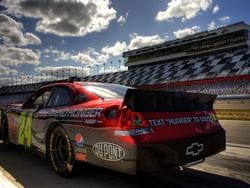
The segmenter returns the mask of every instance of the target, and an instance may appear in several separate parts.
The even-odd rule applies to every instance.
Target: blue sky
[[[59,1],[55,0],[1,0],[0,5],[0,79],[2,83],[14,78],[23,79],[26,74],[38,79],[47,75],[47,77],[56,75],[63,76],[62,71],[67,77],[69,70],[72,77],[75,73],[79,76],[91,74],[101,74],[107,72],[122,70],[127,70],[123,65],[122,52],[179,38],[198,32],[206,30],[211,30],[221,26],[243,21],[250,24],[250,18],[249,14],[250,4],[249,0],[226,0],[222,1],[216,0],[109,0],[63,0]]]

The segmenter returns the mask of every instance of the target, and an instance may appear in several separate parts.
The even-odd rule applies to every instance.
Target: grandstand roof
[[[239,22],[231,25],[226,26],[222,27],[209,31],[205,31],[190,35],[183,38],[164,42],[160,44],[149,46],[134,50],[128,51],[123,53],[123,57],[129,58],[126,64],[128,67],[146,64],[164,60],[166,60],[195,55],[202,53],[210,52],[215,50],[215,47],[206,50],[200,51],[190,51],[190,46],[193,47],[196,42],[198,46],[208,43],[201,43],[202,41],[206,41],[210,40],[213,45],[216,41],[211,41],[217,39],[217,42],[221,38],[223,40],[232,40],[237,37],[241,37],[241,35],[229,35],[230,34],[236,33],[239,31],[246,31],[242,35],[247,36],[241,40],[238,41],[238,43],[230,41],[228,44],[221,46],[216,46],[216,50],[221,50],[227,48],[232,48],[249,45],[249,38],[250,26],[244,22]],[[161,51],[160,58],[159,56],[155,57],[150,57],[150,53],[157,52]],[[143,54],[148,56],[144,58],[146,59],[134,58],[132,57],[138,57],[143,55]],[[224,39],[223,37],[228,36]]]

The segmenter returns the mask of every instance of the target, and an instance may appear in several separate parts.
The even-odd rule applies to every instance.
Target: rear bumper
[[[182,165],[203,159],[207,157],[215,154],[225,150],[225,131],[222,129],[221,131],[213,134],[205,135],[198,137],[186,139],[170,142],[163,144],[151,144],[140,146],[138,146],[137,155],[137,171],[142,172],[147,172],[160,171],[165,169]]]

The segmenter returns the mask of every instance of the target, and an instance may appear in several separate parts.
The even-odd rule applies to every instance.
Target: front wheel
[[[6,117],[5,116],[2,120],[1,127],[1,136],[3,143],[4,146],[8,146],[10,145],[9,138],[8,123],[8,121]]]
[[[72,175],[74,168],[75,159],[74,158],[74,153],[72,145],[70,141],[69,137],[66,132],[61,126],[57,126],[52,132],[50,138],[49,146],[50,158],[53,167],[56,172],[60,175],[66,177]]]

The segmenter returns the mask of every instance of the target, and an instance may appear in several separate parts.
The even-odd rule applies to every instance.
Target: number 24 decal
[[[23,145],[26,147],[30,148],[31,144],[31,129],[32,119],[32,115],[33,113],[31,112],[27,114],[27,117],[25,112],[21,112],[20,115],[19,119],[19,123],[18,140],[18,144]]]

